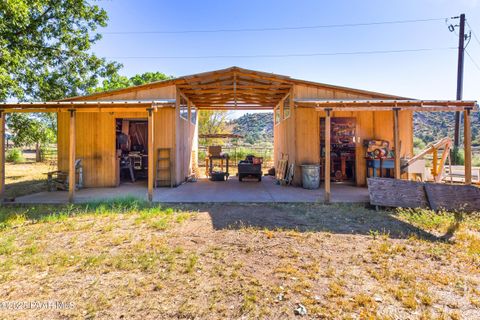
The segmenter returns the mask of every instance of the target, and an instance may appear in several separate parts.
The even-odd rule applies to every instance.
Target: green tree
[[[94,31],[98,28],[106,26],[108,17],[105,10],[84,0],[5,0],[0,2],[0,100],[11,98],[22,100],[34,99],[51,100],[83,94],[91,88],[96,86],[100,78],[108,78],[116,74],[121,65],[114,62],[107,62],[104,58],[100,58],[91,52],[92,45],[102,37]]]
[[[100,92],[118,89],[124,88],[132,86],[140,85],[157,81],[161,81],[171,79],[172,77],[160,72],[147,72],[142,74],[138,74],[134,76],[129,78],[116,74],[111,77],[107,79],[103,80],[102,85],[98,87],[90,89],[89,92],[93,93],[96,92]]]
[[[12,141],[16,147],[21,147],[35,144],[36,152],[36,161],[38,162],[43,160],[43,151],[45,146],[50,143],[55,142],[56,132],[52,125],[43,117],[35,114],[21,113],[13,113],[8,115],[9,129],[12,131],[13,135]]]
[[[231,133],[229,128],[228,123],[229,112],[224,110],[219,110],[213,111],[207,110],[203,110],[199,112],[198,125],[199,134],[212,134],[227,133]],[[209,139],[209,143],[217,144],[221,144],[222,140],[218,139],[210,140]],[[206,144],[206,141],[203,142]]]
[[[36,100],[48,101],[83,94],[98,85],[99,80],[118,76],[118,71],[121,65],[115,62],[107,62],[105,58],[100,58],[91,52],[92,45],[102,37],[95,32],[97,28],[106,26],[108,17],[106,11],[86,0],[2,0],[0,4],[0,102],[8,99],[21,101]],[[37,161],[41,158],[41,148],[47,143],[55,139],[56,129],[56,114],[16,114],[7,117],[7,126],[15,134],[14,141],[17,145],[37,144]]]

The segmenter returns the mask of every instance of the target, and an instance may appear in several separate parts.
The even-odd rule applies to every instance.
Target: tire
[[[261,182],[262,181],[262,177],[260,174],[258,177],[258,182]]]
[[[238,177],[239,178],[239,182],[242,182],[243,180],[243,176],[239,174]]]

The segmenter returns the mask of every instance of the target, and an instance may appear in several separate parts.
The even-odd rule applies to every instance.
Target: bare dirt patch
[[[122,318],[162,319],[183,318],[217,319],[222,318],[266,318],[271,319],[294,318],[300,304],[307,310],[307,318],[342,319],[476,319],[480,317],[480,297],[478,220],[461,221],[456,227],[453,236],[445,237],[449,226],[440,222],[427,228],[419,222],[414,225],[401,215],[354,206],[326,206],[318,204],[272,205],[205,204],[193,206],[178,206],[175,213],[138,213],[76,216],[42,222],[11,224],[0,233],[0,294],[4,301],[65,301],[75,303],[72,309],[8,310],[1,316],[16,318],[99,318],[103,319]]]

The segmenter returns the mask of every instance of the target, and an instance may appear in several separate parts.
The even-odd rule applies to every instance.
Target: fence
[[[263,158],[263,168],[269,168],[274,166],[273,159],[273,147],[254,146],[246,145],[239,145],[237,146],[222,146],[222,152],[228,153],[233,164],[235,164],[244,159],[248,155],[252,155]],[[198,149],[199,166],[205,166],[205,158],[207,151],[207,146],[199,146]]]

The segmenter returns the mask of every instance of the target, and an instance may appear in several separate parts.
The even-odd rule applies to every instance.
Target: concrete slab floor
[[[237,177],[233,177],[223,182],[215,182],[205,179],[201,179],[196,182],[183,184],[175,188],[160,188],[154,189],[153,202],[178,203],[224,202],[257,202],[261,203],[280,202],[323,202],[324,192],[323,188],[315,190],[308,190],[297,187],[276,185],[274,177],[264,177],[260,183],[255,180],[239,182]],[[125,183],[116,188],[87,188],[76,191],[75,203],[84,203],[94,201],[98,201],[130,196],[147,200],[146,183]],[[368,189],[342,184],[332,184],[332,190],[331,194],[332,202],[361,203],[369,202]],[[16,198],[15,203],[26,204],[56,204],[67,203],[68,197],[67,192],[43,192],[24,196]]]

